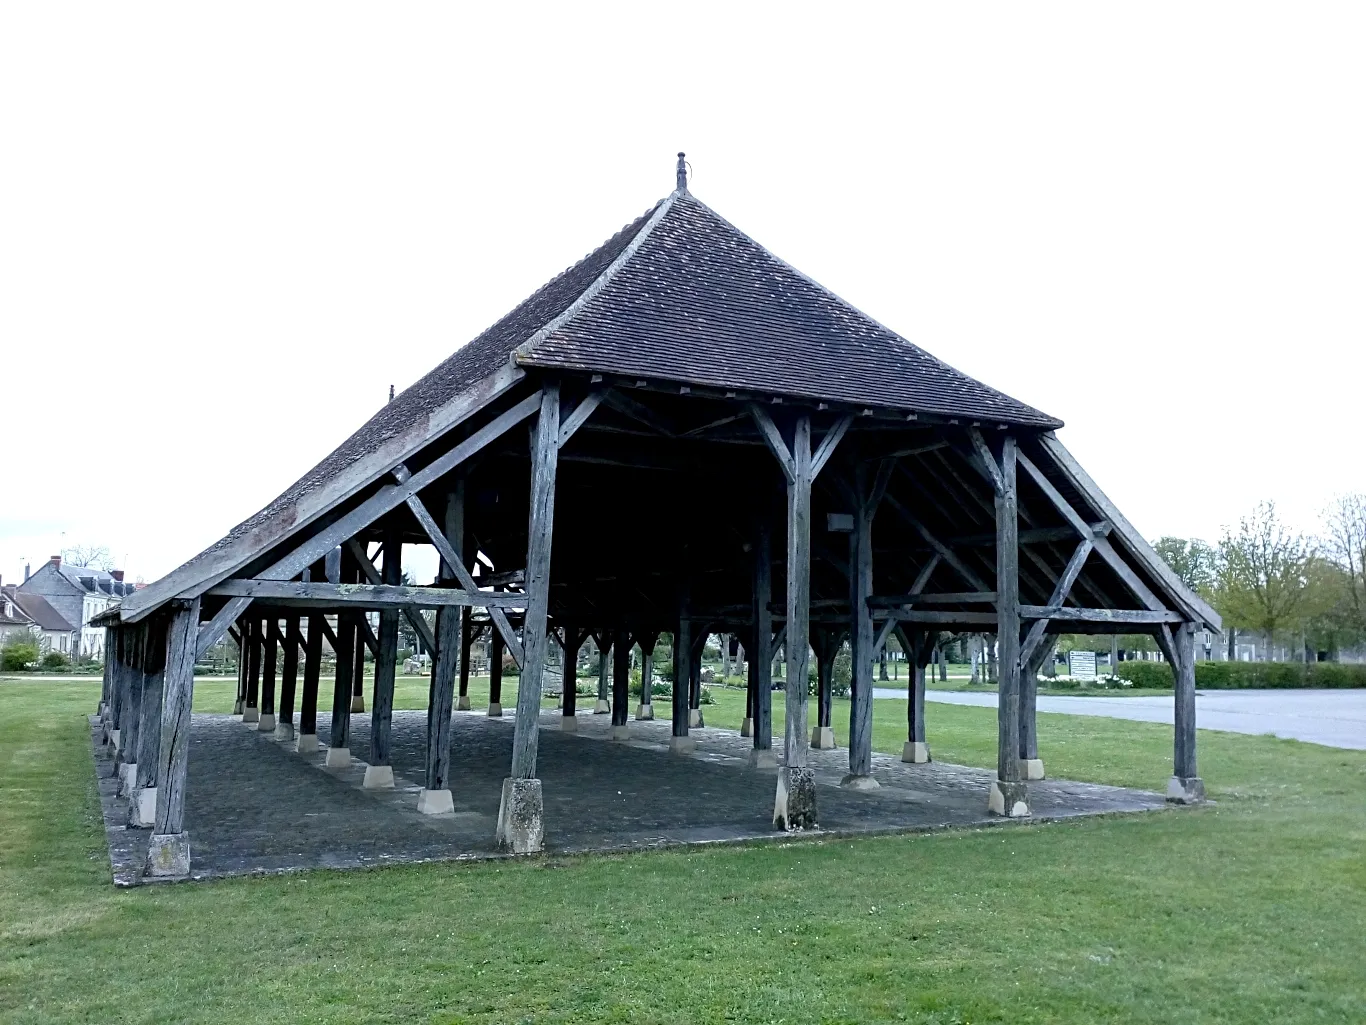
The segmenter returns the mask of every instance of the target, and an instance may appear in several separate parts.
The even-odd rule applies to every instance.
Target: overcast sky
[[[1307,528],[1335,492],[1366,489],[1360,453],[1366,266],[1366,9],[1359,5],[1060,4],[822,5],[677,4],[465,13],[452,4],[5,5],[0,10],[0,484],[0,573],[8,583],[66,545],[106,544],[132,576],[155,580],[269,501],[400,390],[673,188],[674,152],[687,150],[695,194],[771,250],[934,355],[1066,421],[1060,436],[1142,532],[1211,538],[1264,497]]]

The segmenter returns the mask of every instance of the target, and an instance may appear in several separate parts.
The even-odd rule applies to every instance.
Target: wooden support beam
[[[999,621],[996,613],[941,610],[890,609],[880,613],[894,623],[906,623],[928,625],[936,625],[950,630],[954,629],[975,632],[983,628],[995,627]],[[890,633],[891,627],[886,627],[886,633]]]
[[[817,801],[813,775],[808,767],[808,688],[810,572],[811,564],[811,486],[812,480],[811,425],[809,416],[801,415],[794,422],[791,475],[787,491],[787,599],[786,640],[785,760],[779,776],[774,815],[774,827],[790,830],[815,826],[818,820]]]
[[[373,697],[371,709],[370,756],[364,783],[369,788],[392,788],[391,745],[392,715],[397,666],[398,634],[398,610],[391,608],[379,612],[378,650],[375,656]],[[383,564],[383,586],[398,586],[401,581],[401,539],[395,530],[389,529],[382,542]]]
[[[259,617],[253,616],[248,622],[248,635],[249,643],[246,697],[244,722],[259,722],[259,697],[262,649],[262,624]]]
[[[959,559],[952,550],[942,543],[903,505],[891,495],[886,495],[885,502],[893,509],[924,539],[943,561],[953,568],[974,588],[981,591],[993,590],[985,581]]]
[[[293,615],[285,618],[284,640],[281,690],[277,720],[277,734],[284,739],[292,739],[293,735],[294,716],[298,677],[299,655],[303,642],[299,615]]]
[[[224,632],[228,631],[232,623],[236,622],[251,603],[251,597],[237,597],[229,599],[208,623],[198,628],[195,652],[196,659],[202,659],[205,653],[222,638]]]
[[[998,495],[1003,493],[1007,485],[1002,470],[988,446],[979,429],[970,427],[968,434],[980,468],[991,483],[994,491]]]
[[[789,485],[796,481],[794,458],[775,423],[763,408],[754,403],[749,403],[748,409],[758,428],[763,440],[778,463]],[[809,418],[807,422],[809,431]]]
[[[575,433],[588,419],[603,400],[604,390],[594,390],[589,393],[575,408],[572,412],[563,418],[559,430],[557,442],[558,447],[563,447]]]
[[[436,652],[437,642],[429,624],[416,608],[403,608],[403,614],[429,652]],[[357,539],[348,539],[347,546],[351,548],[366,579],[371,585],[380,585],[388,582],[381,578],[380,572]]]
[[[851,688],[849,738],[849,777],[854,780],[871,778],[873,688],[872,663],[880,646],[874,639],[870,607],[873,588],[873,555],[872,530],[876,506],[872,505],[865,467],[861,464],[856,467],[852,498],[854,529],[850,535],[850,586]]]
[[[1199,778],[1196,750],[1195,665],[1195,647],[1194,636],[1197,624],[1193,622],[1185,622],[1177,629],[1173,638],[1168,635],[1168,643],[1174,656],[1173,667],[1175,680],[1174,695],[1174,755],[1173,786],[1169,788],[1169,796],[1184,803],[1203,799],[1203,785]]]
[[[320,679],[323,635],[326,621],[321,614],[308,616],[307,635],[305,642],[303,685],[300,706],[298,749],[304,754],[316,749],[317,719],[317,701]]]
[[[1182,622],[1182,614],[1168,610],[1127,610],[1023,605],[1019,607],[1019,617],[1026,620],[1044,620],[1086,623],[1109,623],[1151,626],[1157,624],[1170,624]]]
[[[1072,540],[1077,537],[1077,531],[1070,526],[1035,528],[1021,531],[1019,541],[1020,545],[1037,544]],[[945,543],[952,547],[970,547],[995,546],[995,533],[978,533],[953,536],[947,539]],[[1092,535],[1108,535],[1113,527],[1110,523],[1102,520],[1088,523]]]
[[[890,608],[920,605],[951,604],[995,604],[998,597],[995,591],[973,591],[971,592],[924,592],[890,596],[872,596],[867,599],[867,603],[870,608]]]
[[[1064,570],[1059,578],[1050,597],[1049,607],[1061,609],[1094,546],[1089,538],[1082,538]],[[1033,623],[1027,636],[1021,647],[1020,660],[1022,668],[1027,668],[1047,628],[1047,616]]]
[[[650,428],[657,434],[669,438],[678,436],[675,427],[666,418],[626,395],[616,388],[605,391],[602,401],[611,408],[629,418]]]
[[[142,621],[144,636],[141,665],[143,678],[136,752],[134,758],[136,765],[133,793],[129,797],[129,826],[148,827],[153,825],[159,759],[160,727],[163,704],[167,616],[155,615]]]
[[[1017,783],[1022,777],[1019,757],[1020,669],[1018,658],[1020,635],[1017,487],[1016,468],[1018,453],[1015,436],[1007,435],[1002,442],[1001,462],[999,467],[1000,485],[996,500],[997,524],[997,637],[999,676],[998,683],[998,780]],[[1017,803],[1012,794],[1011,806]]]
[[[839,419],[827,432],[812,456],[810,475],[813,480],[818,477],[821,471],[846,433],[853,420],[853,416],[844,416]],[[890,474],[890,468],[886,471]]]
[[[612,682],[611,723],[614,731],[626,729],[628,720],[631,635],[625,628],[618,628],[614,633],[612,647]],[[675,673],[679,672],[676,664]]]
[[[411,608],[439,608],[447,606],[466,606],[496,610],[525,608],[529,601],[525,594],[464,589],[378,584],[338,584],[253,578],[228,580],[216,585],[209,593],[215,595],[244,593],[277,606],[298,608],[349,607],[360,611]]]
[[[760,509],[755,517],[752,551],[751,597],[752,601],[749,654],[753,679],[754,703],[751,760],[756,767],[777,767],[772,751],[771,679],[773,654],[772,639],[772,615],[770,611],[772,560],[770,535],[766,517]]]
[[[187,604],[173,603],[167,634],[167,649],[158,756],[156,809],[145,869],[148,876],[176,878],[188,876],[190,864],[190,838],[184,827],[184,816],[193,697],[194,669],[201,602],[196,598]]]
[[[278,618],[273,615],[266,621],[262,668],[260,710],[262,717],[267,721],[267,731],[273,731],[276,710],[275,699],[278,659],[281,639]]]

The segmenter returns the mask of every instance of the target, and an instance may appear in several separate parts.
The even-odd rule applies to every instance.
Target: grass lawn
[[[1185,812],[857,841],[802,842],[617,856],[418,866],[114,890],[109,880],[84,720],[100,686],[92,683],[0,683],[0,1022],[864,1022],[1366,1022],[1366,755],[1262,737],[1201,733],[1201,765],[1216,806]],[[1170,771],[1170,727],[1097,718],[1040,715],[1041,748],[1051,775],[1158,787]],[[935,757],[986,766],[994,760],[994,710],[934,705],[926,722]],[[877,701],[876,746],[900,751],[902,707]],[[743,712],[743,693],[719,692],[707,721],[734,724]],[[231,680],[199,687],[199,708],[227,708]],[[425,703],[425,680],[402,683],[403,705]]]

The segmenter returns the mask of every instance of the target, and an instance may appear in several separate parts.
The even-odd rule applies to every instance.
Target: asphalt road
[[[1250,690],[1197,692],[1197,723],[1200,728],[1252,734],[1265,734],[1340,748],[1366,750],[1366,690],[1307,689],[1303,690]],[[1173,723],[1173,703],[1170,697],[1137,697],[1039,696],[1038,711],[1083,715],[1092,715],[1169,724]],[[937,702],[995,708],[996,694],[928,690],[925,699]],[[874,697],[906,699],[904,689],[876,688]]]

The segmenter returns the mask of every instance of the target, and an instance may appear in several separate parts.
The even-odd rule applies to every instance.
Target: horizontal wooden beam
[[[1123,610],[1046,606],[1020,605],[1021,619],[1132,624],[1137,625],[1150,625],[1182,622],[1184,618],[1181,613],[1169,610]]]
[[[527,602],[527,595],[507,592],[395,585],[351,584],[332,584],[324,582],[283,581],[254,578],[239,579],[224,581],[210,589],[209,595],[246,598],[269,601],[278,605],[305,607],[345,606],[374,609],[400,608],[438,608],[448,606],[463,606],[491,609],[523,609]]]
[[[1069,526],[1061,526],[1020,530],[1019,537],[1019,544],[1046,543],[1072,540],[1078,537],[1076,530]],[[961,535],[948,538],[946,543],[955,547],[972,547],[993,546],[996,540],[994,532],[968,535]],[[1111,531],[1112,525],[1107,521],[1099,521],[1089,524],[1092,535],[1104,536]]]
[[[430,626],[415,608],[405,608],[403,613],[429,653],[435,654],[438,650],[436,640]],[[353,538],[347,541],[347,546],[359,564],[369,583],[377,585],[383,583],[380,571],[376,568],[366,552],[365,547],[357,539]]]
[[[994,628],[998,623],[997,613],[967,612],[936,610],[892,609],[884,612],[891,619],[900,622]]]
[[[997,600],[997,591],[971,591],[969,592],[946,592],[934,593],[930,592],[891,596],[870,596],[867,600],[869,608],[887,608],[916,605],[955,604],[994,604]]]

